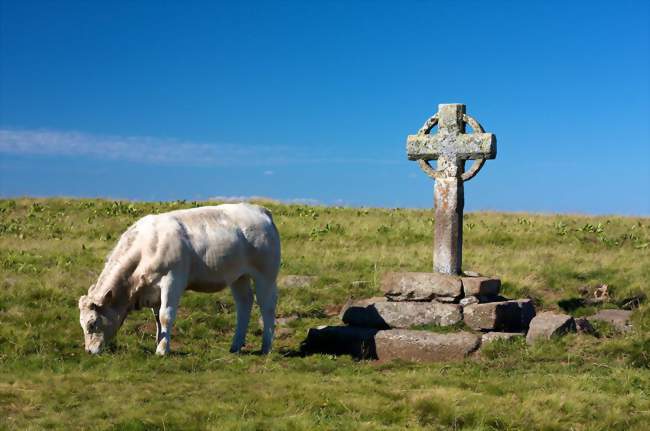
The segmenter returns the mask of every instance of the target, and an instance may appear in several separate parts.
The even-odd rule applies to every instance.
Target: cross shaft
[[[496,155],[496,137],[491,133],[483,133],[478,123],[473,122],[479,127],[473,127],[475,133],[465,134],[466,117],[464,104],[441,104],[437,113],[438,133],[434,135],[427,134],[431,127],[424,128],[416,135],[409,135],[407,139],[407,156],[409,160],[437,160],[434,191],[435,223],[433,262],[435,271],[446,274],[460,274],[462,270],[462,249],[464,194],[464,183],[463,174],[466,160],[476,160],[481,163],[486,159],[494,159]]]

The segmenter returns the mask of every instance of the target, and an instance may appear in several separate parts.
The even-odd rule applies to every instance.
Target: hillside
[[[252,429],[294,430],[303,429],[374,430],[426,429],[609,430],[647,429],[650,419],[650,307],[647,300],[633,315],[634,331],[622,336],[603,325],[600,338],[572,335],[530,347],[522,343],[497,342],[479,356],[461,363],[427,364],[357,362],[345,357],[294,355],[309,327],[338,322],[335,312],[349,297],[362,298],[379,294],[377,280],[382,271],[427,271],[431,269],[432,212],[423,210],[336,208],[262,203],[271,210],[281,235],[283,250],[282,274],[317,275],[316,283],[304,288],[280,286],[278,316],[296,316],[275,340],[275,352],[266,358],[253,354],[232,355],[227,352],[235,325],[234,306],[228,290],[217,294],[188,293],[183,297],[172,343],[172,357],[154,357],[155,326],[149,309],[132,313],[120,331],[113,351],[95,358],[85,354],[76,302],[95,280],[118,236],[142,215],[207,204],[192,202],[146,203],[80,199],[0,199],[0,429]],[[504,296],[533,298],[539,309],[563,309],[576,316],[592,314],[597,307],[576,305],[580,287],[607,284],[613,301],[602,306],[614,307],[626,298],[650,293],[650,218],[484,213],[470,213],[465,216],[464,269],[501,276]],[[247,345],[250,353],[259,348],[258,312],[255,308]]]

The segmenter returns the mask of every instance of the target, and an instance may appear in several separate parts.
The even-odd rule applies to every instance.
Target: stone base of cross
[[[432,117],[428,119],[416,135],[409,135],[407,139],[407,155],[409,160],[417,160],[423,171],[435,180],[434,192],[435,212],[435,227],[433,261],[434,271],[446,274],[462,274],[462,264],[463,210],[464,204],[464,182],[474,177],[482,167],[486,159],[496,158],[496,136],[491,133],[485,133],[479,123],[467,114],[463,104],[440,104],[438,112]],[[476,160],[469,171],[465,171],[466,160]],[[465,134],[466,123],[473,129],[473,133]],[[437,169],[433,169],[429,162],[437,159]],[[438,124],[438,133],[430,134],[431,129]]]
[[[478,351],[480,346],[496,339],[523,338],[536,313],[532,299],[509,300],[500,295],[501,279],[470,272],[462,272],[463,187],[482,167],[486,159],[493,159],[496,155],[496,139],[493,134],[485,133],[480,125],[465,113],[465,106],[457,104],[439,105],[439,112],[429,119],[417,134],[408,137],[407,150],[409,159],[418,161],[421,168],[435,180],[435,215],[434,272],[393,272],[383,274],[379,284],[385,296],[358,300],[350,300],[341,311],[340,316],[344,326],[322,326],[310,329],[306,339],[301,345],[301,351],[306,354],[318,353],[351,355],[359,359],[400,360],[424,362],[462,360]],[[462,330],[439,333],[421,329],[422,326],[452,327],[462,322],[474,332]],[[476,160],[471,168],[465,172],[465,160]],[[429,134],[436,123],[439,127],[438,134]],[[465,134],[466,123],[473,129],[473,133]],[[430,160],[437,160],[437,169],[431,168]]]

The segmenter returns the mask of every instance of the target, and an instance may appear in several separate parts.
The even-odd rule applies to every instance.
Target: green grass
[[[193,202],[141,203],[60,199],[0,199],[0,429],[65,429],[364,430],[439,429],[493,430],[641,430],[650,428],[650,308],[646,303],[633,314],[634,332],[621,336],[605,329],[601,338],[573,335],[529,347],[524,342],[494,342],[477,357],[460,363],[430,364],[356,362],[347,357],[293,356],[311,326],[339,323],[326,313],[351,297],[362,298],[379,294],[377,283],[380,273],[391,270],[420,271],[431,270],[432,211],[314,207],[267,203],[281,232],[283,244],[282,273],[319,275],[315,286],[280,290],[278,316],[299,315],[275,342],[275,352],[268,357],[228,354],[235,321],[232,299],[227,291],[217,294],[188,293],[183,297],[172,343],[173,355],[164,359],[154,356],[154,326],[150,311],[133,312],[126,321],[111,352],[97,357],[85,355],[77,307],[78,298],[93,283],[118,236],[142,215],[201,205]],[[505,297],[532,297],[541,309],[556,309],[578,297],[578,287],[607,283],[615,301],[643,292],[650,297],[650,218],[640,218],[484,213],[469,213],[465,220],[465,269],[502,277]],[[259,349],[258,313],[255,309],[249,341],[249,352]],[[578,316],[597,310],[577,307],[570,312]]]

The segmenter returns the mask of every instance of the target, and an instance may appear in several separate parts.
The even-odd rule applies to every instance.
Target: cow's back
[[[155,240],[156,244],[150,244],[149,267],[166,267],[176,264],[185,266],[188,271],[189,288],[196,290],[217,290],[232,282],[244,274],[255,275],[260,273],[270,277],[276,277],[280,261],[280,245],[279,236],[268,211],[261,207],[249,204],[226,204],[175,211],[157,215],[148,220],[142,220],[146,230],[151,230],[146,236]]]

